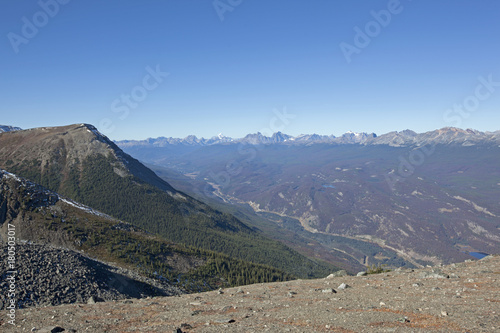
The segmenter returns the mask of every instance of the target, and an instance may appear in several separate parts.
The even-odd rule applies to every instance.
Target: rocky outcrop
[[[4,242],[0,248],[0,270],[2,277],[0,284],[0,310],[4,310],[9,302],[8,293],[12,276],[15,283],[16,299],[18,308],[76,303],[85,303],[89,301],[106,301],[130,298],[139,298],[156,295],[168,296],[182,294],[181,290],[158,281],[146,278],[137,274],[132,271],[94,260],[74,251],[62,248],[56,248],[48,245],[34,244],[23,242],[15,246],[15,259],[14,269],[8,267],[8,255],[7,246]]]

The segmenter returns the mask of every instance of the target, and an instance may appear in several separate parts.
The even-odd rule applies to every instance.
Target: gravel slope
[[[9,324],[5,315],[1,319],[1,332],[63,332],[118,332],[330,332],[500,332],[500,256],[490,256],[481,260],[417,270],[401,270],[376,275],[336,277],[313,280],[300,280],[282,283],[260,284],[198,294],[115,301],[92,304],[79,304],[33,308],[18,310],[16,314],[16,328]],[[343,283],[350,287],[342,290],[338,287]]]
[[[143,277],[132,271],[117,267],[91,259],[75,251],[46,245],[25,243],[16,245],[16,257],[17,261],[15,279],[17,296],[16,300],[19,308],[24,308],[36,306],[44,306],[87,302],[91,297],[95,300],[116,300],[130,298],[139,298],[154,295],[170,296],[184,293],[180,290],[167,284],[161,284],[157,281]],[[8,295],[10,287],[8,277],[13,275],[9,273],[7,245],[0,243],[0,310],[5,310],[10,299]]]

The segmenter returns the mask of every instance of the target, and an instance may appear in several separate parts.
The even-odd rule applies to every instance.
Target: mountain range
[[[268,223],[277,227],[268,234],[277,239],[284,237],[279,233],[291,232],[296,239],[316,241],[310,251],[325,260],[328,254],[335,256],[340,252],[361,264],[369,263],[399,265],[404,263],[418,266],[459,261],[468,258],[470,252],[500,253],[500,131],[484,132],[454,128],[443,128],[421,134],[408,130],[380,135],[361,133],[347,133],[340,137],[312,135],[293,137],[278,132],[268,138],[259,133],[236,139],[223,138],[223,142],[196,140],[192,136],[189,140],[160,138],[141,141],[125,141],[115,142],[126,152],[145,163],[157,173],[183,191],[205,201],[218,202],[220,209],[236,210],[253,223]]]
[[[419,133],[409,130],[391,132],[378,136],[374,133],[362,133],[348,132],[338,137],[332,135],[302,134],[294,137],[280,132],[275,132],[272,136],[268,137],[259,132],[254,134],[249,134],[242,138],[232,138],[224,136],[220,134],[209,139],[202,138],[198,138],[194,135],[190,135],[183,139],[168,137],[151,138],[144,140],[123,140],[118,142],[120,146],[129,148],[137,146],[152,147],[164,147],[170,145],[203,146],[222,144],[232,144],[236,143],[253,144],[276,144],[280,143],[289,144],[300,144],[323,143],[376,145],[405,146],[415,145],[419,146],[429,144],[460,144],[465,146],[469,145],[492,142],[500,143],[500,131],[492,132],[483,132],[471,129],[464,130],[450,127],[423,133]]]

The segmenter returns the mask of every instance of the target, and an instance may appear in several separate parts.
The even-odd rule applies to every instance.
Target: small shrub
[[[376,265],[374,264],[370,266],[367,266],[367,271],[366,269],[367,274],[378,274],[391,271],[390,269],[386,269],[387,265],[385,264],[380,264],[380,263]]]

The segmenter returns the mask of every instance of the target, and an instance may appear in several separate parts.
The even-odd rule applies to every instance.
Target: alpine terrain
[[[91,125],[79,124],[62,127],[39,128],[0,133],[0,168],[74,201],[130,224],[167,242],[224,254],[229,258],[268,266],[296,277],[308,277],[323,276],[336,268],[322,261],[309,259],[281,243],[264,236],[262,232],[243,223],[232,215],[215,210],[203,203],[175,189],[138,161],[124,152]],[[57,213],[52,224],[54,228],[70,228],[65,224],[59,219],[69,220]],[[147,245],[129,244],[138,253],[147,257],[149,252],[140,249]],[[86,233],[90,244],[101,243]],[[112,226],[103,227],[92,226],[104,233]],[[154,253],[163,252],[157,243]],[[104,244],[108,250],[113,250],[113,244]],[[82,231],[75,225],[74,235]],[[17,201],[26,200],[21,197]],[[244,276],[239,281],[246,280]]]
[[[500,131],[486,132],[453,128],[444,128],[426,133],[418,133],[408,130],[380,135],[349,132],[339,137],[319,135],[302,135],[294,137],[279,132],[269,137],[256,133],[237,140],[221,136],[206,140],[191,136],[184,139],[162,138],[139,141],[119,141],[118,145],[133,156],[146,163],[160,175],[182,190],[208,202],[218,201],[221,209],[236,210],[255,225],[266,225],[271,237],[294,239],[289,245],[299,248],[308,248],[315,255],[331,262],[333,256],[354,267],[356,262],[365,265],[380,264],[417,266],[461,261],[471,258],[469,252],[500,253]]]

